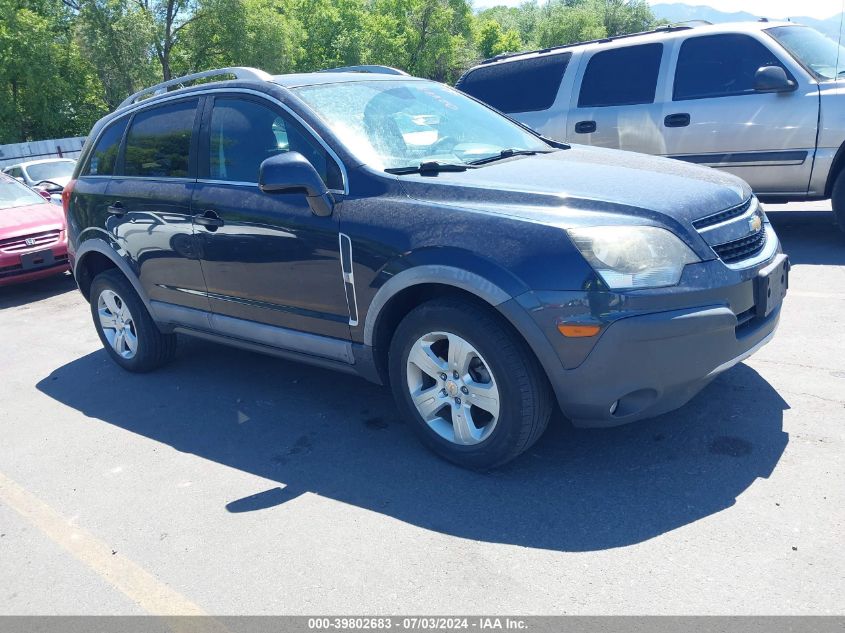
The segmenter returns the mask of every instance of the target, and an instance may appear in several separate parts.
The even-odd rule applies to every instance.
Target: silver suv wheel
[[[444,439],[459,445],[471,445],[481,443],[491,435],[499,419],[500,407],[500,396],[496,381],[486,361],[470,343],[457,335],[445,332],[432,332],[421,337],[413,344],[408,357],[406,371],[408,388],[413,402],[420,415],[429,427]]]
[[[127,360],[133,358],[137,352],[138,344],[137,332],[134,320],[127,305],[119,295],[110,289],[104,289],[99,295],[97,303],[97,310],[100,326],[106,339],[116,353]]]

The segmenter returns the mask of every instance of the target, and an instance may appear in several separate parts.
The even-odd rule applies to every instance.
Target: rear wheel
[[[135,372],[147,372],[160,366],[171,360],[176,348],[176,336],[172,334],[163,334],[154,323],[143,303],[130,283],[118,270],[110,269],[98,274],[91,284],[90,293],[91,310],[96,330],[105,349],[112,359],[123,368]]]
[[[832,191],[831,200],[833,211],[835,215],[836,221],[841,231],[845,232],[845,169],[842,169],[838,175],[834,183]]]
[[[396,330],[390,349],[390,369],[391,387],[400,410],[413,422],[413,426],[425,444],[445,459],[466,467],[480,469],[495,467],[513,459],[533,444],[546,428],[551,411],[550,391],[544,374],[525,344],[485,307],[457,299],[441,299],[425,303],[408,314]]]

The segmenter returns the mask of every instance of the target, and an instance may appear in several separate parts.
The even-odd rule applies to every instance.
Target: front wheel
[[[389,359],[391,387],[400,410],[410,420],[423,442],[439,455],[462,466],[477,469],[492,468],[511,460],[531,446],[545,430],[551,413],[551,394],[545,375],[523,341],[511,331],[489,308],[459,299],[441,299],[428,302],[414,309],[401,322],[392,340]]]

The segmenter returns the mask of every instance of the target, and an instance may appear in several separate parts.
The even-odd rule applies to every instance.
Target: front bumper
[[[664,312],[622,319],[610,325],[585,361],[577,368],[563,371],[551,378],[563,410],[576,426],[615,426],[666,413],[685,404],[719,374],[729,369],[755,352],[772,338],[780,317],[780,308],[751,326],[738,326],[736,315],[726,306]]]
[[[688,267],[686,285],[668,289],[607,296],[597,293],[532,293],[520,298],[557,358],[557,364],[539,354],[562,411],[578,426],[615,426],[666,413],[685,404],[719,374],[739,363],[771,340],[778,324],[789,266],[786,257],[778,254],[760,265],[737,271],[729,270],[717,260]],[[565,338],[557,332],[555,323],[581,321],[602,325],[601,334],[588,338]],[[766,299],[766,290],[779,279],[773,299]]]
[[[32,281],[52,276],[70,270],[66,237],[44,248],[39,248],[19,253],[5,253],[0,250],[0,287],[10,285]],[[23,256],[43,253],[43,255],[24,265]]]

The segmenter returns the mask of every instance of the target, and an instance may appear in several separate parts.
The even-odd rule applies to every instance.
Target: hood
[[[496,212],[564,227],[625,223],[634,215],[641,219],[640,223],[653,223],[690,228],[692,221],[742,203],[751,196],[750,187],[742,180],[724,172],[675,160],[622,151],[574,145],[569,149],[546,154],[508,159],[463,172],[444,172],[434,176],[402,176],[401,182],[406,194],[413,198],[480,211]]]
[[[0,240],[51,230],[65,228],[65,218],[63,208],[46,202],[18,207],[0,209]]]

